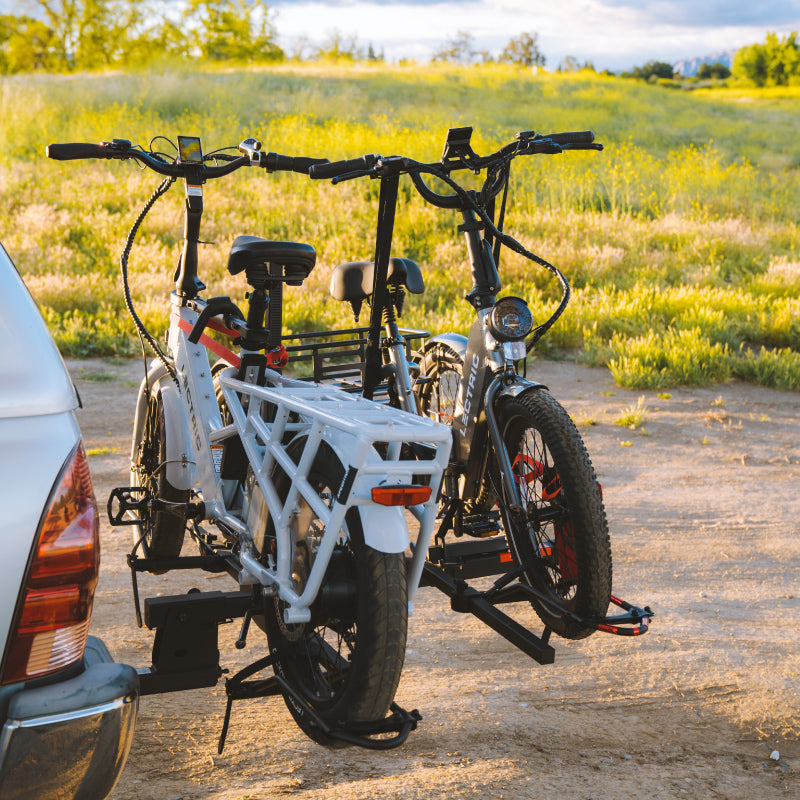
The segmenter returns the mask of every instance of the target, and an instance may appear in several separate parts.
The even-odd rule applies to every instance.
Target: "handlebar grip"
[[[321,165],[329,163],[328,159],[323,158],[301,157],[294,157],[286,156],[275,153],[268,153],[267,158],[266,167],[268,171],[288,171],[303,174],[309,174],[309,169],[315,165]]]
[[[374,155],[364,155],[366,156],[347,160],[332,162],[325,164],[316,164],[309,169],[309,176],[313,179],[319,179],[332,178],[352,172],[367,170],[371,169],[378,160],[378,156]]]
[[[46,155],[50,158],[56,160],[68,160],[102,158],[110,158],[109,150],[104,146],[99,144],[85,143],[57,143],[47,145],[46,150]]]
[[[594,142],[594,133],[591,131],[579,131],[577,132],[566,132],[543,135],[536,138],[543,138],[548,139],[558,144],[588,144]]]

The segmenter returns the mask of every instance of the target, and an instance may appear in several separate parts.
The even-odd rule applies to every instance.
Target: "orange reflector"
[[[510,563],[513,561],[513,557],[509,551],[504,551],[499,554],[500,563]]]
[[[373,501],[384,506],[408,506],[426,502],[431,496],[431,486],[411,485],[400,485],[380,486],[372,488],[371,492]]]

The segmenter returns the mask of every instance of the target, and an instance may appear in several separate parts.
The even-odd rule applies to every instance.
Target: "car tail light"
[[[39,677],[63,668],[83,657],[100,562],[99,521],[87,460],[83,447],[80,442],[71,455],[56,482],[40,525],[24,589],[20,598],[2,676],[2,684]]]

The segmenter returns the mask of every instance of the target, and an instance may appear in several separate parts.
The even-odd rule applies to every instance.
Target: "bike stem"
[[[466,296],[467,301],[477,310],[490,307],[496,302],[496,294],[501,290],[501,283],[491,248],[488,242],[481,238],[480,232],[484,227],[484,223],[478,219],[474,211],[470,208],[461,208],[463,224],[458,227],[458,231],[465,234],[473,280],[473,288]]]
[[[201,221],[203,210],[202,184],[204,180],[198,170],[197,174],[185,178],[186,193],[184,211],[184,242],[179,264],[174,278],[178,294],[187,299],[193,299],[205,288],[205,284],[199,279],[197,271],[198,265],[198,247]]]

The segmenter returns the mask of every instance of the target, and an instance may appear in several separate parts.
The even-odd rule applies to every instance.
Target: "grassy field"
[[[563,269],[575,290],[571,307],[538,347],[538,353],[608,365],[619,384],[642,388],[721,381],[733,376],[780,388],[800,390],[800,189],[799,90],[681,92],[587,73],[534,75],[508,68],[279,67],[263,71],[154,73],[0,78],[0,238],[25,277],[65,355],[131,354],[136,347],[121,296],[118,262],[126,232],[159,179],[129,163],[47,161],[43,151],[49,142],[127,138],[146,146],[154,136],[201,135],[206,153],[256,135],[270,151],[347,159],[370,151],[437,160],[447,128],[472,124],[477,152],[493,150],[523,128],[545,132],[591,128],[607,148],[601,153],[574,153],[516,161],[506,229],[531,249]],[[206,188],[204,222],[201,275],[212,293],[243,299],[244,281],[224,270],[232,238],[241,233],[308,242],[318,250],[318,264],[304,288],[287,290],[286,327],[292,332],[350,324],[351,312],[326,296],[331,268],[341,261],[373,256],[378,185],[364,180],[333,187],[303,178],[244,170]],[[393,252],[417,259],[427,280],[426,294],[409,301],[402,322],[436,332],[468,329],[471,308],[461,299],[471,284],[454,213],[426,207],[404,178]],[[164,299],[170,289],[181,236],[182,189],[174,187],[148,217],[130,261],[136,309],[156,334],[164,330]],[[558,289],[547,272],[505,255],[500,266],[505,292],[525,295],[541,321],[558,300]]]

